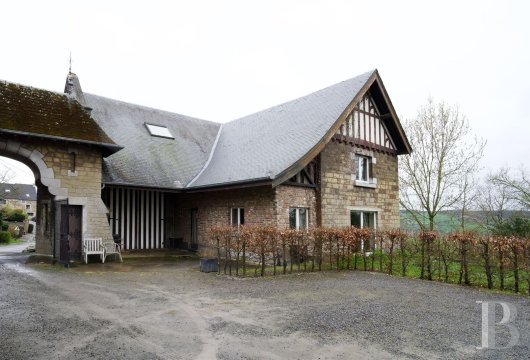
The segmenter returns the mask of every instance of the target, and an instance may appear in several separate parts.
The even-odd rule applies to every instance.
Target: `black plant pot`
[[[203,272],[218,272],[218,267],[217,258],[200,258],[200,271]]]

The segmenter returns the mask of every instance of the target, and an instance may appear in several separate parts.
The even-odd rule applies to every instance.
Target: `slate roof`
[[[261,179],[274,179],[283,171],[295,163],[313,148],[325,135],[375,71],[374,70],[297,99],[230,122],[223,125],[220,136],[211,160],[209,164],[195,181],[188,186],[192,187],[199,187]]]
[[[104,182],[109,183],[160,188],[170,188],[177,189],[185,187],[200,170],[206,162],[219,129],[220,124],[177,114],[85,93],[84,98],[87,105],[92,108],[92,115],[101,127],[116,143],[125,146],[122,150],[104,159]],[[170,139],[151,136],[144,123],[167,126],[175,139]]]
[[[37,191],[35,185],[23,184],[18,184],[0,183],[0,199],[13,199],[20,200],[37,201]]]
[[[397,136],[400,149],[397,154],[410,152],[410,147],[376,70],[366,73],[294,100],[221,125],[217,123],[111,99],[82,92],[78,77],[72,73],[68,74],[65,90],[67,95],[0,82],[0,133],[4,129],[22,130],[40,134],[48,134],[120,146],[122,150],[106,153],[103,163],[103,182],[109,184],[179,190],[197,189],[241,183],[260,182],[279,184],[304,161],[318,153],[332,136],[339,121],[352,101],[370,87],[382,102],[385,112],[393,115],[389,127]],[[166,126],[175,139],[151,136],[146,127],[146,123]],[[91,113],[87,112],[84,107],[91,108]]]
[[[0,80],[0,132],[12,133],[33,136],[42,137],[100,145],[113,151],[120,149],[105,133],[91,117],[89,112],[77,101],[68,95],[7,82]]]

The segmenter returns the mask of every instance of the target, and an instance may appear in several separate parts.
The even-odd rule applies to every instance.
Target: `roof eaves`
[[[375,71],[377,76],[376,80],[381,90],[383,96],[389,108],[392,118],[402,140],[405,147],[405,151],[398,151],[399,155],[405,154],[409,154],[413,151],[409,141],[398,117],[394,107],[382,80],[377,70]]]
[[[109,151],[111,155],[112,154],[124,148],[123,147],[115,144],[97,142],[95,141],[84,140],[44,134],[33,133],[21,131],[5,129],[0,129],[0,133],[39,138],[52,140],[69,142],[81,144],[92,145],[102,147]]]

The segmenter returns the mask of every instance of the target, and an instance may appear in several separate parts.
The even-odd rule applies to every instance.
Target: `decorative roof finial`
[[[71,52],[70,50],[69,63],[69,73],[71,73],[72,65],[72,61]]]

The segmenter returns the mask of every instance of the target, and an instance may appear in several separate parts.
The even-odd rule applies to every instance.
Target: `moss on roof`
[[[103,144],[115,144],[91,117],[88,111],[74,99],[62,94],[54,92],[6,82],[0,81],[0,129],[33,134],[57,137],[74,140],[79,140]]]

